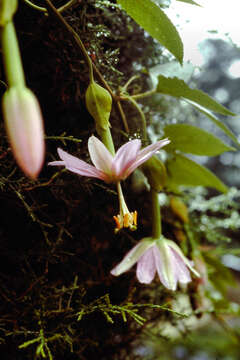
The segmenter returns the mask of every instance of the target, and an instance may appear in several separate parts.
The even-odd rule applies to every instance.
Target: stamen
[[[123,227],[127,227],[125,228],[129,227],[130,223],[131,225],[131,215],[132,214],[128,213],[124,215],[123,218]]]
[[[136,230],[137,228],[137,211],[135,211],[130,213],[130,212],[124,214],[118,214],[117,216],[113,216],[113,220],[114,219],[116,224],[115,233],[117,233],[120,229],[124,228],[128,228],[132,231]]]
[[[133,222],[136,227],[137,225],[137,213],[136,209],[133,213]]]
[[[115,233],[119,231],[121,229],[121,225],[119,219],[120,216],[118,214],[117,216],[113,216],[113,220],[114,219],[116,224]]]
[[[112,217],[114,218],[116,224],[115,233],[117,233],[120,229],[125,228],[129,228],[133,231],[137,229],[137,211],[131,212],[129,212],[128,208],[125,202],[121,187],[120,182],[117,183],[117,188],[119,200],[120,212],[121,213],[116,216]]]

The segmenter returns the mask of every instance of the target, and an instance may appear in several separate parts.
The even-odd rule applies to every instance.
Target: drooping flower
[[[184,284],[185,284],[191,281],[189,269],[199,278],[199,273],[192,267],[192,263],[184,256],[181,250],[173,241],[166,239],[163,236],[158,239],[154,239],[150,237],[142,239],[134,248],[129,251],[123,259],[111,272],[111,275],[118,276],[127,271],[134,265],[137,263],[137,269],[136,274],[139,282],[147,284],[151,283],[155,276],[157,271],[160,280],[165,287],[171,290],[176,290],[178,282]]]
[[[108,183],[116,183],[127,178],[136,168],[146,161],[163,146],[167,145],[170,141],[167,139],[161,140],[153,144],[152,144],[141,150],[141,141],[138,139],[132,140],[120,147],[114,157],[101,141],[94,136],[91,136],[88,141],[88,148],[90,156],[94,166],[71,155],[59,148],[58,149],[58,153],[61,160],[50,162],[49,165],[54,166],[64,166],[69,170],[83,176],[98,178]]]
[[[43,164],[45,152],[43,121],[41,110],[37,99],[30,89],[24,87],[12,86],[4,93],[2,101],[3,113],[10,143],[15,159],[20,167],[26,175],[34,179],[37,177]]]

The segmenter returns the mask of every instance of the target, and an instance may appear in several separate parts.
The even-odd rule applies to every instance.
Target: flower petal
[[[171,248],[174,264],[175,276],[180,283],[186,283],[191,282],[191,278],[190,273],[185,263],[176,251],[172,248]]]
[[[141,141],[137,139],[130,141],[125,144],[119,148],[113,160],[112,170],[116,175],[117,176],[123,176],[123,180],[124,178],[124,174],[127,168],[132,165],[132,164],[136,159],[136,158],[141,146]]]
[[[91,159],[96,168],[106,173],[107,174],[111,174],[112,170],[111,171],[113,161],[113,157],[106,147],[105,146],[99,139],[94,136],[91,136],[88,141],[88,148]]]
[[[174,265],[171,260],[171,254],[170,250],[166,244],[165,243],[163,244],[154,246],[154,254],[157,271],[159,276],[160,280],[165,287],[171,290],[175,291],[177,286],[177,278],[173,275],[175,275],[175,272],[173,268]],[[164,240],[159,240],[162,241]]]
[[[146,161],[151,157],[162,147],[166,145],[171,141],[167,139],[164,139],[148,146],[139,152],[136,159],[129,167],[126,172],[126,177],[130,175],[136,168]]]
[[[145,238],[142,240],[127,253],[123,259],[115,268],[111,270],[111,274],[115,276],[121,275],[123,273],[129,270],[140,258],[147,250],[147,249],[153,245],[152,239],[150,238]]]
[[[63,161],[53,161],[51,162],[50,162],[46,165],[55,166],[65,166],[65,162]]]
[[[170,240],[166,240],[166,241],[171,248],[177,253],[186,265],[195,275],[195,276],[200,277],[200,275],[192,266],[192,262],[185,257],[181,250],[177,245],[176,243]]]
[[[64,166],[69,170],[80,175],[85,176],[98,178],[105,181],[106,180],[106,176],[104,173],[97,169],[93,166],[81,160],[76,157],[71,155],[59,148],[58,149],[58,154],[62,161],[55,161],[48,163],[48,165],[55,166]]]
[[[153,252],[154,247],[151,247],[142,255],[138,261],[136,274],[138,279],[140,283],[144,283],[147,284],[151,283],[154,278],[156,271],[156,269],[155,260]]]

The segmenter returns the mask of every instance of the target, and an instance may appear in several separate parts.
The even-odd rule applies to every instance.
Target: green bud
[[[164,164],[157,156],[153,156],[141,166],[141,169],[146,177],[151,188],[158,192],[159,191],[161,191],[165,184],[166,180],[166,169]]]
[[[111,111],[112,105],[112,98],[109,92],[105,89],[93,81],[88,87],[86,93],[86,106],[89,112],[95,120],[96,124],[96,128],[98,133],[102,130],[107,130],[110,126],[109,119]]]
[[[7,22],[12,21],[13,16],[15,13],[16,12],[18,3],[17,0],[0,0],[0,26],[5,26]]]

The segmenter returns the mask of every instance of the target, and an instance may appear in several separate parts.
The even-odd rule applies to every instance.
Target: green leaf
[[[192,76],[195,68],[193,64],[189,62],[185,62],[181,65],[176,61],[175,60],[164,64],[160,64],[156,65],[155,66],[150,68],[149,71],[154,88],[157,86],[158,82],[158,75],[162,75],[166,77],[171,77],[172,73],[173,74],[178,78],[188,82]]]
[[[231,130],[223,123],[219,120],[216,116],[206,109],[205,109],[199,105],[187,100],[188,104],[189,103],[206,116],[217,126],[239,147],[240,147],[240,144],[237,138]]]
[[[173,158],[169,159],[166,164],[168,176],[167,185],[171,188],[175,189],[177,187],[181,185],[192,186],[202,186],[215,188],[221,192],[225,193],[229,190],[226,185],[208,169],[184,156],[179,154],[175,154]]]
[[[161,74],[158,78],[158,83],[156,91],[163,94],[169,95],[180,98],[184,98],[192,101],[202,106],[207,109],[225,115],[229,115],[233,116],[236,115],[222,105],[217,102],[212,98],[208,95],[202,91],[197,89],[191,89],[184,81],[179,79],[175,77],[173,78],[165,77]]]
[[[177,1],[186,3],[194,5],[201,7],[201,5],[197,4],[195,1],[191,0],[177,0]]]
[[[181,64],[183,60],[183,46],[182,41],[175,27],[170,20],[161,9],[160,7],[155,4],[152,0],[117,0],[117,3],[121,5],[124,10],[145,30],[154,38],[156,39],[165,47],[177,58]]]
[[[197,127],[187,124],[174,124],[170,125],[167,125],[164,129],[165,138],[166,136],[172,141],[165,149],[174,150],[179,150],[183,152],[197,155],[208,156],[215,156],[227,151],[235,150],[234,148],[229,146],[224,143],[218,138],[206,131]]]

